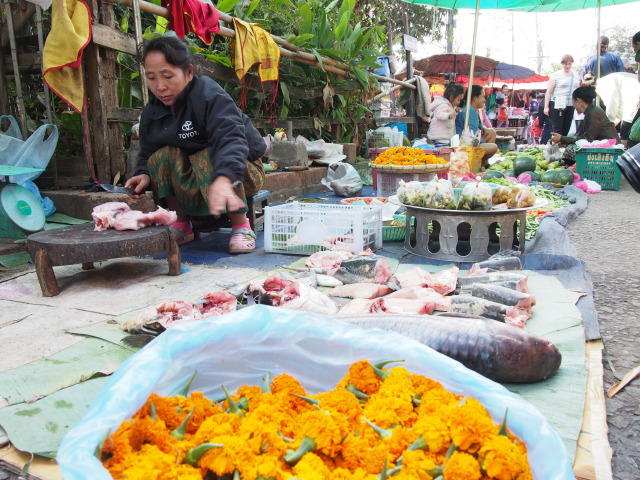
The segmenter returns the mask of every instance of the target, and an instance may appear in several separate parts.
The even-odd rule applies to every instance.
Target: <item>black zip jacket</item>
[[[161,148],[167,145],[180,148],[190,155],[207,148],[215,173],[214,178],[225,176],[233,182],[243,181],[246,170],[246,162],[260,159],[266,150],[266,145],[262,137],[252,124],[249,118],[240,111],[231,98],[213,79],[196,75],[175,100],[174,114],[152,94],[149,103],[143,108],[140,124],[140,152],[135,174],[148,174],[147,162],[150,156]]]

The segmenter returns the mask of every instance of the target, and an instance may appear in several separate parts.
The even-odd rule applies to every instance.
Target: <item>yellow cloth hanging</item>
[[[279,80],[279,71],[280,51],[277,45],[268,33],[262,27],[254,23],[250,24],[234,17],[235,37],[229,41],[233,54],[232,60],[238,78],[242,79],[253,65],[258,64],[258,73],[262,82]]]
[[[43,48],[43,77],[49,88],[69,104],[78,113],[82,113],[84,93],[81,65],[82,52],[91,39],[91,15],[88,5],[80,0],[54,0],[52,4],[52,26]]]

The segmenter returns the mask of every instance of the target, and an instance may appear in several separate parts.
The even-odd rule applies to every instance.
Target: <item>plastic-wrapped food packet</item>
[[[460,182],[471,177],[471,172],[469,164],[469,157],[467,152],[463,150],[457,150],[451,153],[450,159],[451,165],[449,171],[449,179],[454,187],[457,188],[460,186]]]
[[[493,204],[491,187],[487,184],[483,182],[470,182],[463,189],[458,206],[458,210],[470,210],[474,211],[487,210],[491,210]]]
[[[510,198],[507,202],[507,208],[524,208],[533,206],[536,200],[535,195],[527,188],[520,188],[518,192]]]
[[[451,182],[447,180],[436,179],[427,184],[424,189],[424,206],[429,208],[440,209],[456,209],[456,201],[455,196]]]
[[[511,191],[510,187],[506,187],[502,186],[497,189],[496,190],[493,194],[492,199],[493,204],[498,204],[505,203],[508,201]]]
[[[424,205],[424,189],[422,183],[417,181],[413,181],[406,183],[402,180],[400,180],[400,184],[397,193],[399,200],[404,204],[423,207]]]

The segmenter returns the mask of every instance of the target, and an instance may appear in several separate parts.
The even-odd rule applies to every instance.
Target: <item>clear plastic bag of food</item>
[[[457,188],[460,186],[460,182],[469,179],[472,175],[469,164],[469,157],[467,152],[463,150],[458,150],[451,153],[450,158],[451,165],[449,171],[449,179],[454,187]]]
[[[498,204],[505,203],[508,201],[511,191],[510,187],[506,187],[502,186],[504,187],[500,187],[493,193],[492,200],[493,204]]]
[[[487,210],[491,210],[493,205],[492,198],[492,191],[490,186],[487,183],[481,182],[471,182],[464,186],[458,206],[458,210],[469,210],[474,211]]]
[[[429,208],[440,209],[456,209],[456,200],[452,185],[450,181],[436,178],[427,184],[424,188],[424,206]]]
[[[406,183],[401,179],[397,191],[398,199],[404,204],[423,207],[424,205],[424,189],[422,183],[417,181],[413,181]]]
[[[511,196],[511,197],[507,202],[507,208],[524,208],[533,206],[535,204],[536,198],[529,188],[520,188],[515,195]]]

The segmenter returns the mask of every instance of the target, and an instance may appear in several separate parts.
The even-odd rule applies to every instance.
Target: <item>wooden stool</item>
[[[269,206],[269,190],[261,190],[251,198],[247,198],[247,206],[248,210],[247,215],[251,229],[256,233],[256,228],[262,224],[264,220],[264,207]],[[190,217],[195,240],[200,240],[201,233],[215,231],[221,228],[230,228],[231,224],[228,216],[224,215],[218,217],[211,216],[199,217]],[[263,214],[256,218],[255,207],[259,203],[263,210]]]
[[[168,226],[154,226],[135,231],[119,231],[112,229],[95,232],[93,223],[88,223],[35,233],[27,237],[27,250],[34,262],[42,293],[46,297],[59,295],[59,288],[52,267],[82,263],[83,270],[92,269],[95,261],[168,252],[169,276],[181,275],[181,260],[179,248]]]
[[[261,190],[250,199],[247,199],[247,203],[248,211],[247,215],[252,229],[255,233],[257,226],[263,225],[264,219],[264,208],[269,205],[269,190]],[[255,205],[260,204],[263,212],[258,218],[256,218],[255,209]]]

